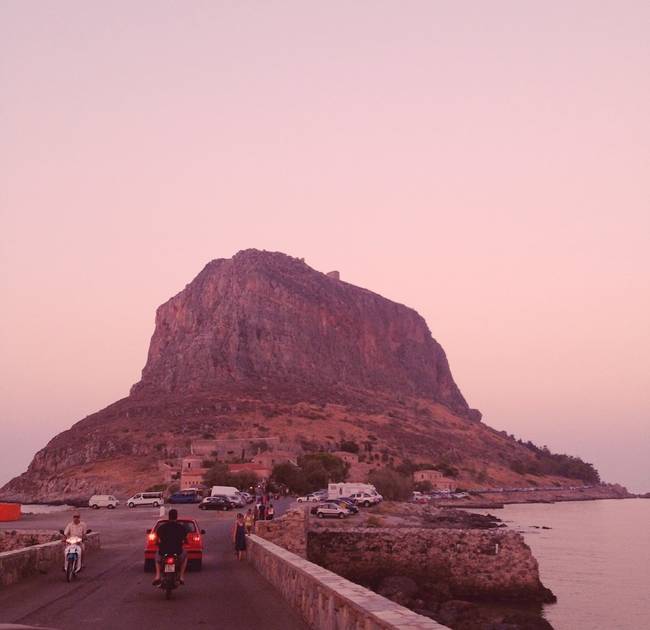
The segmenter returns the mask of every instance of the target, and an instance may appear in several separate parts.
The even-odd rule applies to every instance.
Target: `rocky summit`
[[[244,250],[230,259],[212,260],[187,287],[157,309],[155,328],[141,380],[132,387],[129,396],[74,424],[36,454],[27,471],[0,489],[0,497],[25,501],[81,499],[102,492],[125,494],[162,482],[164,466],[190,454],[193,442],[202,439],[273,439],[295,455],[312,450],[336,451],[344,441],[361,446],[357,476],[371,468],[411,461],[453,467],[460,485],[538,483],[526,472],[541,453],[482,423],[479,411],[470,408],[453,379],[445,353],[433,337],[424,319],[412,309],[307,266],[304,260],[266,251]],[[563,476],[546,479],[561,484]]]
[[[190,285],[158,309],[155,330],[141,381],[131,389],[132,396],[145,397],[154,395],[244,389],[249,393],[266,390],[282,392],[292,398],[310,400],[328,395],[340,399],[381,391],[424,398],[441,403],[457,414],[478,419],[478,412],[470,410],[454,381],[443,349],[433,338],[424,320],[417,312],[374,293],[313,270],[304,261],[281,254],[247,250],[231,258],[211,261]]]

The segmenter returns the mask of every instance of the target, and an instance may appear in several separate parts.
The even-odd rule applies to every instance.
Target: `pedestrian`
[[[246,532],[249,536],[252,532],[253,527],[255,520],[254,513],[249,508],[244,518],[244,523],[246,528]]]
[[[238,513],[232,531],[232,538],[235,550],[238,560],[242,560],[243,555],[246,551],[246,528],[244,522],[244,516],[242,513]]]
[[[264,503],[260,503],[258,506],[258,520],[265,520],[266,512],[266,507]]]
[[[272,503],[271,502],[268,506],[266,513],[266,520],[273,520],[274,516],[274,508]]]

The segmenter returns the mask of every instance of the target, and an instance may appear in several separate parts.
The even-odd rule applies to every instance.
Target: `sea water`
[[[650,629],[650,499],[627,499],[556,503],[552,504],[514,504],[490,512],[500,518],[511,528],[521,532],[538,561],[542,583],[556,594],[558,603],[544,606],[544,616],[556,630],[639,630]],[[487,510],[471,510],[486,514]]]

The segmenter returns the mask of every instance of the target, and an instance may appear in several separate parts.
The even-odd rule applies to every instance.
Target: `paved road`
[[[76,582],[66,583],[62,572],[54,570],[0,590],[0,623],[16,623],[60,629],[137,630],[180,630],[199,627],[207,628],[277,630],[306,629],[306,625],[286,606],[278,593],[247,562],[237,562],[229,536],[235,513],[203,512],[193,506],[178,506],[180,516],[196,516],[201,527],[206,530],[203,571],[187,573],[186,585],[175,590],[172,601],[165,601],[163,592],[151,586],[152,574],[143,572],[143,553],[146,529],[154,523],[158,514],[157,509],[143,507],[131,509],[121,507],[116,510],[82,510],[82,517],[92,529],[101,533],[102,550],[89,555],[87,567]],[[0,528],[59,529],[70,519],[70,513],[27,516],[15,524],[1,523]],[[276,513],[280,513],[286,507],[281,500]]]

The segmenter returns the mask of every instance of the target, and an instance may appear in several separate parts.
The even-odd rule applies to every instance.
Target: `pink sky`
[[[620,481],[635,490],[650,490],[650,5],[646,2],[307,2],[38,2],[5,0],[0,5],[0,289],[2,297],[0,336],[0,484],[24,470],[34,453],[57,432],[128,393],[144,365],[156,307],[188,283],[207,261],[250,247],[284,251],[323,271],[340,269],[343,279],[418,309],[447,353],[453,374],[470,404],[481,409],[487,424],[595,463],[607,481]]]

